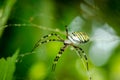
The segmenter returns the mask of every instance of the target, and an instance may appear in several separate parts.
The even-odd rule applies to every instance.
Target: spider
[[[37,48],[39,45],[53,41],[56,41],[61,42],[65,45],[62,47],[61,47],[58,53],[54,59],[52,67],[52,71],[55,71],[56,65],[59,59],[64,51],[68,46],[72,46],[79,54],[80,57],[83,58],[84,62],[85,60],[85,64],[87,71],[89,71],[88,62],[87,56],[86,55],[82,48],[78,47],[79,44],[85,43],[89,41],[89,38],[87,34],[83,32],[74,32],[70,34],[68,32],[67,26],[65,26],[66,30],[66,39],[61,38],[58,34],[54,33],[52,33],[48,35],[43,36],[35,45],[31,52],[33,52],[35,48]],[[46,38],[51,37],[51,36],[55,36],[58,38],[56,39],[50,39],[42,41],[42,40]],[[91,80],[91,76],[90,79]]]

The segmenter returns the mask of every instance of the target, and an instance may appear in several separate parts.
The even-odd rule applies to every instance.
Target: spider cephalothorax
[[[82,44],[80,43],[85,43],[89,41],[89,38],[87,34],[83,32],[74,32],[69,34],[68,32],[67,25],[66,28],[66,39],[61,38],[58,34],[54,33],[52,33],[48,35],[43,36],[35,45],[33,49],[31,50],[34,51],[34,49],[40,45],[41,44],[49,42],[54,41],[62,42],[64,45],[64,46],[60,48],[60,50],[55,58],[52,66],[52,70],[54,71],[56,67],[56,65],[59,59],[66,48],[67,46],[71,46],[79,53],[80,57],[84,59],[86,64],[87,71],[89,71],[88,64],[88,60],[86,55],[82,49],[83,48],[81,48],[76,45]],[[56,39],[52,39],[44,40],[44,41],[42,40],[51,36],[55,36],[58,38]],[[90,79],[91,80],[91,76]]]

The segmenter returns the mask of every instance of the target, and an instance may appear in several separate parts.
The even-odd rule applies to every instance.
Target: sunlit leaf
[[[17,50],[13,56],[11,57],[6,58],[8,59],[1,58],[0,61],[0,80],[13,80],[13,74],[15,70],[15,65],[17,56],[19,51]]]

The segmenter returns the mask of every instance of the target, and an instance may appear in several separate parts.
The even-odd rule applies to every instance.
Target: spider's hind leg
[[[60,47],[60,50],[56,57],[55,57],[52,67],[52,71],[55,71],[56,65],[59,59],[67,46],[68,45],[64,45],[61,49]]]
[[[89,71],[88,59],[86,54],[85,53],[82,49],[82,48],[75,46],[73,46],[79,54],[82,59],[82,55],[84,58],[85,64],[89,77],[89,80],[91,80],[91,77]],[[82,54],[81,53],[82,51]]]

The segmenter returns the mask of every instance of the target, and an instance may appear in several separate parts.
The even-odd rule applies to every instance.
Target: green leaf
[[[4,29],[6,26],[4,26],[11,12],[12,8],[14,5],[16,1],[17,0],[5,0],[3,5],[1,9],[0,7],[0,15],[1,13],[0,18],[0,38],[2,34]]]
[[[3,58],[0,59],[0,80],[12,80],[15,69],[15,65],[17,56],[18,56],[19,51],[18,49],[12,57],[8,57],[6,60]]]

